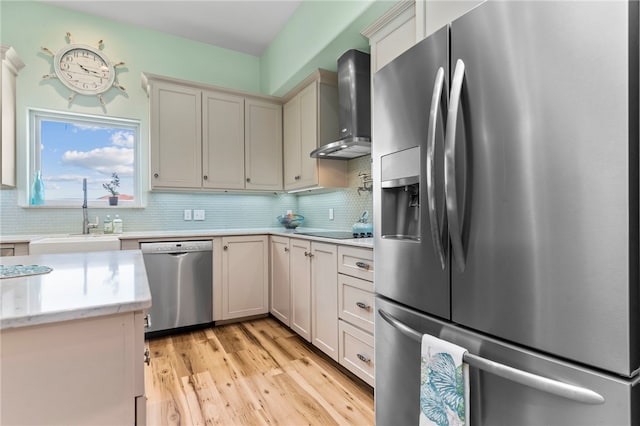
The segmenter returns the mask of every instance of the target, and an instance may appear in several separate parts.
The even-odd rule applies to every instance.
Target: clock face
[[[108,90],[113,85],[115,78],[115,71],[109,60],[98,50],[88,46],[83,46],[73,45],[61,50],[56,55],[54,59],[54,69],[59,79],[68,87],[75,92],[86,95],[93,95],[100,94]]]

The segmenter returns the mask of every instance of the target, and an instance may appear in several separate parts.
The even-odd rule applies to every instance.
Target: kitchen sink
[[[29,254],[64,253],[97,251],[116,250],[120,250],[120,241],[117,235],[91,234],[69,234],[69,235],[50,237],[46,237],[31,241],[29,248]]]

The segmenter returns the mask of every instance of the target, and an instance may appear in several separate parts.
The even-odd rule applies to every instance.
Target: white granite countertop
[[[281,227],[270,227],[266,228],[249,228],[227,229],[179,230],[142,231],[140,232],[131,231],[116,235],[121,239],[147,239],[176,238],[186,239],[193,238],[202,238],[237,235],[275,235],[305,239],[329,243],[362,247],[367,248],[373,248],[373,238],[364,238],[342,239],[326,238],[314,236],[301,235],[296,232],[306,232],[327,231],[326,229],[308,228],[301,228],[297,230],[287,230]],[[65,236],[60,234],[41,235],[14,235],[0,236],[0,242],[10,243],[29,242],[35,241],[39,239]]]
[[[2,265],[41,265],[53,268],[51,273],[21,277],[0,279],[0,329],[6,329],[134,311],[149,308],[151,304],[151,296],[142,254],[139,250],[113,251],[2,257]]]

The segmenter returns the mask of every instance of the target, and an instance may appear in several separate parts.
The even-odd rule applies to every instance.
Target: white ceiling
[[[171,34],[185,38],[253,55],[260,56],[303,0],[190,0],[186,1],[164,0],[136,0],[132,1],[114,0],[43,0],[43,2],[69,9],[106,18],[115,21]]]

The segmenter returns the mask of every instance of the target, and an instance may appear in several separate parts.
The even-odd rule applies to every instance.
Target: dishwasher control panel
[[[212,241],[179,241],[175,242],[164,242],[142,243],[140,244],[140,248],[143,253],[149,254],[189,252],[208,251],[212,251],[213,245]]]

